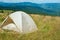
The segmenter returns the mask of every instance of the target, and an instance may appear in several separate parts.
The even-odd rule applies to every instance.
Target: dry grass
[[[60,17],[45,16],[41,15],[30,14],[30,15],[33,19],[37,25],[37,26],[39,30],[35,32],[27,34],[19,34],[15,32],[11,31],[6,31],[8,30],[3,31],[1,28],[0,33],[0,40],[60,40]]]

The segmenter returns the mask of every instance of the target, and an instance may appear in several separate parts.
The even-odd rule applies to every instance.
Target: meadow
[[[60,17],[56,16],[46,16],[48,15],[44,16],[46,15],[33,14],[29,14],[33,19],[35,22],[38,28],[38,30],[34,32],[26,34],[20,34],[16,32],[13,31],[3,30],[0,28],[0,40],[60,40]],[[2,22],[7,16],[8,15],[14,11],[6,10],[2,10],[4,11],[0,11],[0,25]]]

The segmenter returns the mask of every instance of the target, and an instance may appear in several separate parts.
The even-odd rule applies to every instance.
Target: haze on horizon
[[[0,2],[12,3],[16,3],[23,2],[27,2],[38,3],[38,4],[41,3],[60,3],[60,0],[37,0],[39,1],[35,0],[0,0]]]

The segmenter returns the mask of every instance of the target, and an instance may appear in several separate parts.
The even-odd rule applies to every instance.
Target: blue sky
[[[24,2],[28,2],[39,3],[60,3],[60,0],[0,0],[0,2],[4,2],[13,3]]]

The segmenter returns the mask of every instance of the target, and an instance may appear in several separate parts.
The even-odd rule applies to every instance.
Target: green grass
[[[38,31],[32,33],[26,34],[20,34],[12,31],[4,30],[0,29],[0,40],[60,40],[60,17],[45,16],[41,15],[30,14],[30,15],[33,19],[35,22],[38,28]],[[4,15],[3,14],[0,18],[0,24],[2,21],[3,20],[5,19],[3,16],[7,17]]]

